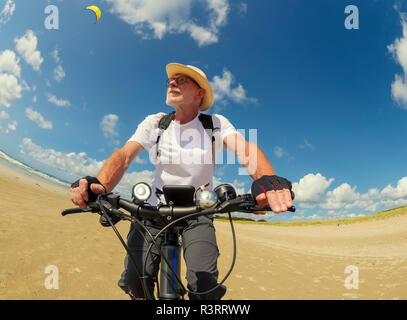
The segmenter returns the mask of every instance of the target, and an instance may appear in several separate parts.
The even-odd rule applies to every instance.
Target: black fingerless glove
[[[254,200],[257,205],[256,197],[260,194],[266,193],[268,191],[272,190],[276,190],[289,189],[291,193],[292,200],[294,200],[294,194],[292,191],[292,185],[290,181],[284,178],[274,175],[265,175],[260,178],[252,182],[251,191]]]
[[[87,176],[77,180],[73,183],[71,184],[71,188],[74,188],[79,187],[79,181],[82,179],[86,179],[88,183],[88,191],[87,189],[89,199],[87,202],[87,203],[94,202],[98,199],[97,198],[98,195],[94,193],[93,192],[90,188],[91,184],[95,183],[103,186],[106,193],[106,187],[95,177]]]

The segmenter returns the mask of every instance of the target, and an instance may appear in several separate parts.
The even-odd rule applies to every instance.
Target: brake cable
[[[98,195],[97,202],[100,208],[102,213],[106,219],[113,229],[115,233],[121,242],[128,254],[134,265],[135,269],[136,272],[139,278],[139,279],[143,279],[143,277],[141,277],[140,272],[135,261],[135,260],[128,247],[121,236],[119,232],[111,220],[105,209],[101,203],[100,196],[102,195]],[[145,297],[148,297],[146,287],[145,289],[144,281],[139,281],[142,283],[142,287],[144,294]]]
[[[172,273],[176,276],[175,277],[181,286],[185,293],[187,291],[185,287],[182,283],[182,281],[179,277],[179,276],[175,271],[168,260],[166,258],[160,246],[156,243],[157,238],[153,237],[153,235],[149,232],[148,228],[139,221],[135,220],[147,233],[150,237],[151,238],[151,242],[149,247],[145,255],[143,266],[142,271],[143,269],[143,275],[146,268],[146,265],[149,253],[150,253],[152,245],[154,245],[159,252],[161,257],[167,265]],[[158,283],[157,279],[157,283],[158,293],[159,293]],[[143,282],[145,281],[145,278],[142,278]]]
[[[230,268],[223,280],[216,285],[212,288],[206,291],[199,292],[195,292],[185,289],[181,281],[173,270],[171,270],[176,276],[177,280],[185,290],[188,293],[199,295],[207,294],[215,290],[223,284],[229,276],[233,269],[235,264],[236,258],[236,237],[231,215],[232,214],[228,213],[229,219],[231,226],[233,241],[233,247],[234,249],[232,263]],[[164,232],[172,226],[181,221],[191,218],[200,216],[205,215],[205,211],[211,211],[210,209],[206,209],[197,213],[190,214],[183,217],[177,219],[173,221],[164,227],[159,231],[155,237],[155,240]],[[146,256],[147,257],[152,247],[153,243],[151,243],[147,251]],[[146,258],[145,261],[146,264]]]
[[[135,260],[128,247],[125,243],[119,232],[111,220],[109,216],[106,212],[99,198],[102,195],[99,195],[97,200],[100,208],[103,214],[109,223],[112,227],[117,236],[126,250],[135,268],[138,277],[142,285],[144,296],[148,299],[155,300],[154,293],[152,297],[149,292],[146,288],[145,277],[145,266],[148,256],[150,250],[147,251],[146,257],[143,266],[142,271],[142,275],[140,275],[140,271],[137,266]],[[168,261],[163,254],[161,249],[156,242],[156,240],[150,232],[138,219],[135,218],[131,220],[133,224],[135,220],[147,233],[150,237],[152,241],[151,245],[154,244],[156,248],[160,251],[161,256],[170,269],[170,270],[175,276],[177,280],[181,285],[181,286],[185,293],[187,291],[181,280]],[[148,241],[144,234],[138,229],[136,229],[143,237],[148,243]]]

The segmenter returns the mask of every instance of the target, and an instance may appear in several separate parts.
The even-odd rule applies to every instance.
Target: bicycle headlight
[[[136,200],[144,202],[148,200],[150,197],[152,192],[150,187],[147,183],[143,182],[142,182],[135,184],[132,189],[132,195]]]

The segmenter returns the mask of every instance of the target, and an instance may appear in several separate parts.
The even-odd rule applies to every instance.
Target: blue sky
[[[385,0],[369,1],[277,0],[273,1],[187,0],[116,0],[86,1],[73,0],[27,1],[1,0],[0,5],[0,150],[36,168],[69,181],[88,174],[96,175],[104,160],[133,134],[139,122],[151,113],[172,111],[165,103],[165,65],[171,61],[195,65],[205,71],[214,89],[216,101],[211,111],[224,115],[240,130],[257,129],[257,142],[267,156],[278,174],[291,180],[297,195],[297,212],[272,217],[274,221],[335,218],[371,214],[380,210],[407,204],[406,136],[407,102],[407,5],[401,2]],[[154,169],[145,150],[132,165],[117,190],[123,192],[134,182],[141,180],[151,181]],[[215,182],[231,182],[243,193],[250,189],[251,177],[238,175],[239,164],[220,164],[215,175]],[[59,15],[59,30],[48,30],[43,23],[48,15],[43,12],[48,5],[56,5]],[[345,8],[348,4],[358,7],[359,29],[347,29]],[[102,12],[102,18],[96,24],[94,14],[84,8],[89,5],[98,5]]]

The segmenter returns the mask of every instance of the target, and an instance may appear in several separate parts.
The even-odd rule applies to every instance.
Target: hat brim
[[[200,106],[199,110],[202,111],[208,110],[212,106],[214,98],[213,93],[211,86],[206,78],[192,68],[188,66],[177,63],[169,63],[166,67],[166,71],[169,79],[170,78],[177,74],[182,74],[187,76],[193,79],[198,83],[201,88],[205,89],[205,94],[202,100],[201,106]]]

